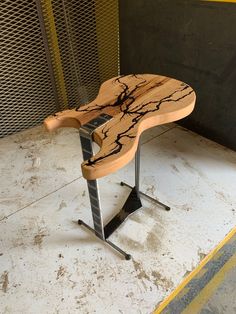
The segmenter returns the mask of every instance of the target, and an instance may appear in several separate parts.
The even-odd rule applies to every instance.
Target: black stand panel
[[[131,191],[128,198],[122,208],[120,212],[113,218],[111,220],[104,228],[105,236],[105,238],[107,238],[124,222],[129,215],[133,213],[137,210],[142,207],[142,204],[135,187],[131,190]]]

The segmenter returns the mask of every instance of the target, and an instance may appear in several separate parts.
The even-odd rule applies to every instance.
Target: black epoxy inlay
[[[142,81],[137,84],[130,90],[129,86],[122,81],[123,76],[119,77],[114,80],[114,83],[118,82],[122,88],[121,93],[117,96],[117,100],[112,104],[98,105],[94,105],[94,107],[88,109],[84,109],[80,108],[78,111],[86,112],[90,112],[104,109],[110,107],[119,107],[122,114],[121,121],[125,115],[133,115],[132,123],[122,132],[117,134],[115,141],[114,139],[115,146],[106,155],[95,158],[90,159],[84,164],[91,167],[106,158],[116,154],[120,152],[123,146],[122,141],[125,138],[133,139],[137,136],[128,134],[143,117],[148,114],[155,112],[159,110],[161,105],[168,102],[177,102],[183,99],[193,93],[194,91],[186,84],[182,84],[181,88],[176,90],[169,95],[161,99],[157,100],[153,100],[146,103],[137,105],[135,108],[129,108],[135,100],[134,93],[140,88],[150,83],[141,77],[141,78],[136,75],[130,75]],[[183,95],[175,99],[173,98],[177,93],[182,92],[188,89],[189,87],[190,91]],[[108,137],[109,128],[103,127],[102,134],[104,135],[103,139]],[[160,86],[164,83],[162,81],[155,84],[145,91],[146,92],[156,87]],[[156,104],[155,109],[148,109],[150,104]]]

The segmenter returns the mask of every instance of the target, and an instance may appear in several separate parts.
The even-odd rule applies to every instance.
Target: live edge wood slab
[[[95,100],[88,104],[71,110],[65,110],[47,118],[44,122],[47,129],[52,131],[60,127],[70,127],[79,128],[91,120],[103,113],[113,116],[113,118],[95,130],[93,134],[93,139],[100,147],[99,152],[89,159],[83,162],[81,166],[83,175],[88,180],[93,180],[107,175],[123,167],[134,157],[138,144],[141,133],[150,128],[159,125],[175,121],[185,117],[191,113],[195,104],[196,96],[192,88],[185,83],[171,78],[158,75],[146,74],[139,75],[131,75],[115,77],[103,83]]]

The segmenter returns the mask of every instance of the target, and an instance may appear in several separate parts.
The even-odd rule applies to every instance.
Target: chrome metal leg
[[[135,156],[135,186],[137,195],[139,198],[140,191],[139,193],[140,183],[140,144],[138,144],[137,150]]]
[[[100,239],[105,240],[104,229],[102,215],[100,203],[100,199],[99,195],[98,186],[97,180],[87,180],[87,184],[89,195],[92,214],[94,226],[95,233]],[[82,150],[84,160],[86,160],[92,157],[93,155],[93,151],[91,134],[90,134],[82,129],[81,131],[80,129],[80,135]]]
[[[99,193],[98,184],[97,180],[87,180],[87,183],[89,195],[92,214],[93,219],[94,229],[81,220],[78,220],[78,224],[82,225],[95,234],[99,238],[124,256],[126,260],[131,259],[131,255],[125,252],[113,243],[106,238],[121,224],[123,220],[118,218],[114,219],[104,227],[102,216],[102,212],[101,210]],[[85,161],[93,156],[92,138],[92,134],[95,129],[100,125],[101,125],[111,117],[104,114],[90,121],[80,129],[80,135],[83,157]]]
[[[140,191],[140,145],[139,143],[135,156],[135,185],[137,196],[139,197],[140,195],[147,198],[152,201],[161,206],[165,208],[166,211],[169,211],[171,208],[154,198]],[[133,189],[133,187],[128,184],[124,182],[120,182],[121,186],[126,186],[130,188],[131,189]]]

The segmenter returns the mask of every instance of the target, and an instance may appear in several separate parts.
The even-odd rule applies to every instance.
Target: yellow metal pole
[[[236,0],[204,0],[202,1],[213,2],[219,2],[232,3],[236,3]]]
[[[112,77],[117,76],[119,71],[119,23],[118,0],[95,0],[96,27],[97,39],[99,66],[100,81],[103,82],[108,79]]]
[[[68,107],[68,103],[66,87],[65,82],[61,57],[56,28],[52,4],[51,0],[41,0],[42,9],[43,13],[44,21],[47,35],[50,53],[52,59],[52,63],[54,72],[55,79],[57,90],[59,97],[60,105],[61,109],[67,108]]]

